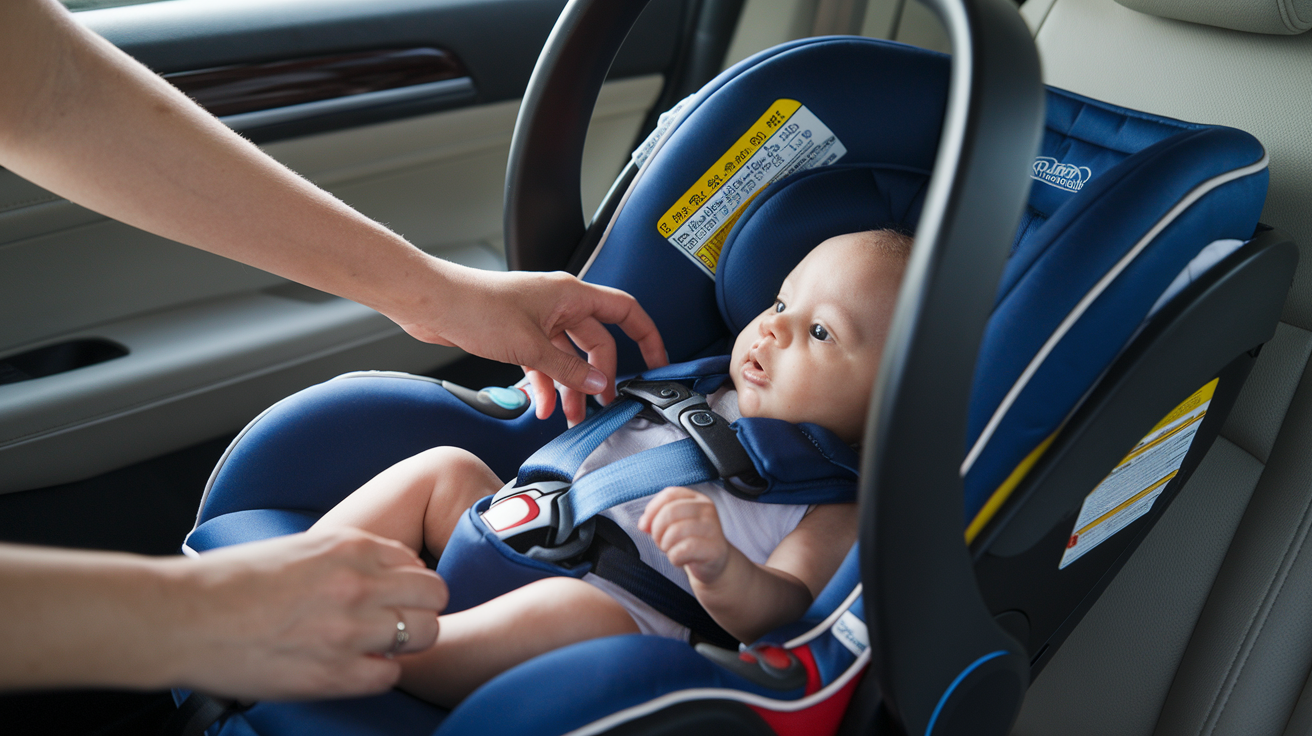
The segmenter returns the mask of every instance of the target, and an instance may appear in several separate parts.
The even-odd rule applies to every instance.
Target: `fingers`
[[[631,295],[617,289],[589,284],[586,285],[594,289],[595,306],[591,316],[603,323],[616,324],[627,335],[637,343],[648,368],[662,367],[669,362],[662,339],[652,319]]]
[[[568,427],[573,427],[586,419],[586,395],[563,386],[560,389],[562,405],[566,418]]]
[[[729,560],[729,544],[724,535],[714,503],[704,495],[681,487],[667,488],[656,496],[646,509],[638,525],[650,533],[657,546],[665,553],[671,564],[684,569],[692,577],[706,584],[712,584],[723,572]]]
[[[615,398],[614,379],[617,361],[616,346],[612,336],[598,320],[589,317],[568,330],[567,333],[572,342],[587,354],[588,363],[606,376],[607,382],[600,394],[601,402],[606,405]]]
[[[548,345],[543,345],[540,350],[538,360],[534,361],[530,366],[544,373],[556,381],[570,388],[589,394],[599,394],[614,380],[580,358],[563,331],[551,339]]]
[[[343,528],[334,532],[330,538],[335,537],[349,540],[359,538],[361,560],[373,562],[381,567],[397,567],[402,566],[427,568],[414,551],[397,541],[372,534],[359,529]]]
[[[331,555],[342,557],[344,562],[354,567],[366,576],[367,587],[361,596],[361,603],[367,607],[405,607],[426,609],[436,614],[445,608],[449,595],[444,581],[434,572],[426,567],[411,550],[395,540],[386,539],[358,529],[345,528],[325,533],[322,538],[332,547]]]
[[[434,571],[406,566],[391,568],[376,575],[364,600],[364,605],[370,607],[402,607],[426,610],[435,615],[444,610],[449,599],[449,593],[445,583]]]
[[[315,699],[348,696],[362,696],[384,692],[395,686],[400,679],[402,672],[400,662],[379,656],[361,656],[334,669],[323,677],[292,689],[284,697]]]
[[[536,417],[540,420],[548,419],[554,411],[556,398],[554,384],[550,377],[540,371],[527,367],[523,367],[532,389]]]
[[[419,609],[391,608],[373,612],[364,626],[366,630],[359,646],[363,653],[386,656],[413,653],[425,650],[436,641],[439,628],[438,617],[431,612]]]
[[[668,487],[655,495],[646,507],[638,523],[638,528],[642,531],[652,535],[652,521],[662,509],[672,502],[681,499],[707,498],[705,496],[685,487]]]

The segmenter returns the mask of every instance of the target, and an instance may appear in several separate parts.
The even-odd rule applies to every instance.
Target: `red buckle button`
[[[763,646],[756,650],[761,659],[769,666],[779,670],[784,670],[789,668],[793,664],[793,660],[787,651],[779,647],[771,646]]]

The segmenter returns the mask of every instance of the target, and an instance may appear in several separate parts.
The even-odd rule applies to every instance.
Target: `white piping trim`
[[[776,711],[791,712],[802,710],[826,699],[846,685],[849,681],[864,669],[870,658],[870,649],[866,649],[844,673],[831,684],[811,695],[795,701],[777,700],[742,691],[723,688],[697,688],[673,692],[630,708],[622,710],[568,733],[564,736],[590,736],[604,732],[616,726],[681,702],[696,700],[731,700]]]
[[[820,623],[812,629],[786,642],[782,646],[786,649],[792,649],[809,642],[830,629],[839,618],[851,608],[855,601],[862,594],[862,584],[858,583],[842,604]]]
[[[981,454],[1004,417],[1025,387],[1054,348],[1085,312],[1110,284],[1140,253],[1149,243],[1196,201],[1221,185],[1264,169],[1268,166],[1269,157],[1265,150],[1262,158],[1256,163],[1219,175],[1200,184],[1192,190],[1161,218],[1109,272],[1104,275],[1070,312],[1044,344],[1005,396],[962,464],[959,475],[965,476]]]

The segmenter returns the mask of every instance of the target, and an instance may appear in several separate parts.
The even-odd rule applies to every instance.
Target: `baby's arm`
[[[752,642],[777,627],[799,618],[838,568],[857,536],[856,516],[853,504],[824,505],[814,508],[780,544],[763,565],[757,565],[726,541],[714,503],[702,494],[683,487],[666,488],[648,504],[638,528],[649,533],[674,565],[685,568],[697,598],[719,624],[743,642]]]

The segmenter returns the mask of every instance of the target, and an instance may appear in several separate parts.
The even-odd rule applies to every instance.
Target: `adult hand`
[[[437,306],[412,306],[406,314],[384,311],[414,337],[430,342],[459,346],[467,351],[491,359],[523,366],[533,386],[537,416],[545,419],[556,407],[552,379],[562,384],[562,401],[567,418],[572,424],[585,418],[584,394],[598,395],[606,403],[615,396],[616,343],[602,323],[616,324],[637,343],[648,367],[659,367],[668,363],[663,342],[652,320],[633,297],[617,289],[586,283],[565,273],[505,272],[480,271],[440,262],[447,285],[443,291],[433,293]],[[587,361],[580,358],[575,346],[587,355]]]
[[[199,560],[178,560],[180,570],[194,590],[175,599],[190,604],[192,625],[185,627],[174,658],[184,669],[168,680],[209,693],[244,699],[277,699],[358,695],[386,690],[400,678],[400,664],[381,655],[390,652],[416,652],[430,647],[438,633],[437,615],[449,600],[444,582],[401,544],[351,528],[313,535],[302,534],[224,548],[201,555]],[[405,624],[409,641],[395,651],[398,616]]]

